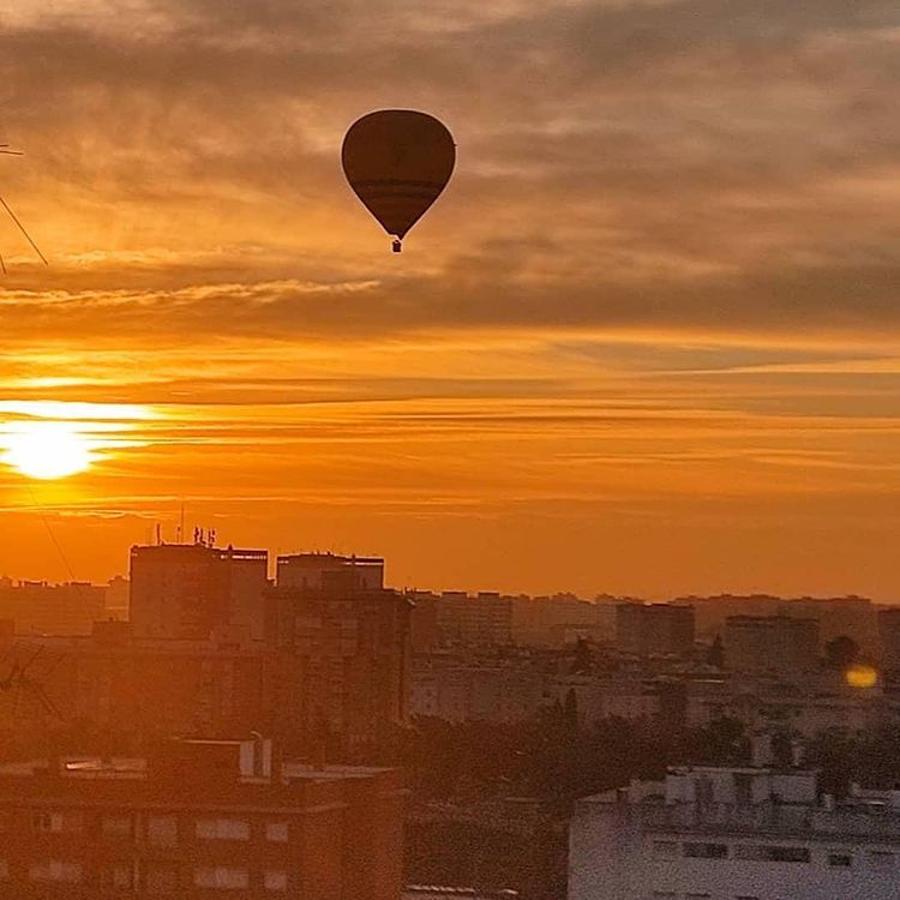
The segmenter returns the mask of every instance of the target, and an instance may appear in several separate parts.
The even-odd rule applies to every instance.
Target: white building
[[[570,831],[569,900],[897,900],[900,896],[900,792],[853,792],[853,796],[837,804],[831,797],[818,795],[816,772],[759,768],[686,768],[672,770],[662,782],[633,782],[631,787],[586,798],[577,803]]]

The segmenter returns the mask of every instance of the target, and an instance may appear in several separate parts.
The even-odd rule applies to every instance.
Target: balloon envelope
[[[437,119],[424,113],[410,110],[383,110],[368,114],[354,123],[345,136],[342,151],[343,168],[348,181],[361,201],[389,234],[401,239],[436,200],[450,179],[455,163],[455,145],[449,130]]]

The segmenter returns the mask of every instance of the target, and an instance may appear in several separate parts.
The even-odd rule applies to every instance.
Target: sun
[[[2,460],[26,477],[45,480],[65,478],[84,471],[89,468],[94,460],[94,455],[91,440],[81,432],[75,423],[58,421],[20,422],[5,435],[4,443],[6,447]]]

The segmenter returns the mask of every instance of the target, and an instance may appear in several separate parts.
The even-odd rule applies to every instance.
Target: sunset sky
[[[0,246],[11,272],[0,284],[0,453],[40,421],[86,438],[95,460],[88,471],[63,480],[34,480],[0,463],[0,572],[19,577],[105,579],[126,569],[128,545],[150,539],[157,522],[172,541],[183,501],[187,523],[216,527],[220,541],[279,550],[322,549],[385,554],[392,586],[673,595],[690,592],[856,593],[900,601],[900,11],[895,0],[541,0],[331,0],[17,0],[0,12],[0,140],[25,149],[25,158],[0,156],[0,189],[52,262],[44,269],[10,221],[0,220]],[[340,140],[356,117],[385,106],[428,110],[448,124],[458,143],[458,168],[447,192],[410,235],[400,256],[348,189],[340,169]]]

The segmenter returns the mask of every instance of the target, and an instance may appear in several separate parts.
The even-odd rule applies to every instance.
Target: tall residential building
[[[723,641],[726,667],[737,672],[770,672],[788,675],[796,675],[813,671],[818,667],[820,654],[819,624],[816,620],[779,616],[732,616],[726,620]]]
[[[244,741],[180,741],[164,746],[149,759],[73,757],[0,765],[0,898],[95,900],[100,897],[156,897],[183,900],[227,896],[247,899],[300,896],[307,900],[395,900],[401,895],[403,792],[397,773],[389,769],[312,767],[283,762],[268,740],[258,738]]]
[[[292,735],[321,736],[336,755],[344,758],[360,755],[370,759],[372,747],[387,748],[393,729],[406,721],[409,686],[411,602],[399,592],[383,588],[383,561],[307,554],[279,558],[277,583],[267,594],[266,644],[272,654],[274,703],[280,714],[276,728]]]
[[[21,634],[54,634],[69,635],[90,634],[94,623],[107,617],[106,606],[107,587],[88,583],[74,582],[62,584],[50,584],[46,582],[25,581],[14,583],[6,579],[0,582],[0,619],[13,620],[17,632]]]
[[[694,648],[695,631],[694,610],[692,606],[669,604],[620,603],[616,607],[615,631],[617,649],[644,657],[662,655],[688,656]]]
[[[660,782],[633,782],[632,786],[579,800],[570,827],[569,900],[805,900],[897,900],[897,872],[900,861],[900,791],[858,792],[841,802],[820,793],[816,773],[792,768],[675,768]]]
[[[136,637],[204,639],[221,630],[240,632],[249,640],[263,639],[265,619],[263,598],[267,587],[268,550],[241,550],[233,547],[221,548],[195,543],[132,547],[130,557],[130,619]]]

